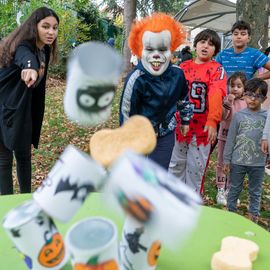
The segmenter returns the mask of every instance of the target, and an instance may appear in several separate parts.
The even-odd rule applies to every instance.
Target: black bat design
[[[89,192],[92,192],[96,190],[92,184],[85,184],[80,186],[79,187],[77,183],[71,184],[70,183],[70,178],[69,176],[65,179],[61,179],[58,184],[55,191],[55,195],[61,192],[73,192],[72,195],[71,200],[79,200],[82,202],[84,202]],[[80,192],[83,191],[84,191],[84,193]]]

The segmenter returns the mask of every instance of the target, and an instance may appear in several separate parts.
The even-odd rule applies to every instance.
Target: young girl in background
[[[223,154],[229,128],[232,117],[234,113],[239,111],[244,108],[246,108],[246,103],[243,97],[244,88],[244,84],[246,80],[245,74],[241,72],[234,72],[229,78],[227,83],[229,91],[229,94],[225,97],[223,101],[223,105],[222,122],[220,123],[220,127],[218,135],[218,144],[217,148],[218,158],[216,172],[216,183],[218,190],[216,199],[218,204],[225,205],[227,204],[226,195],[226,188],[228,191],[229,181],[228,177],[224,174],[222,170],[223,166]]]

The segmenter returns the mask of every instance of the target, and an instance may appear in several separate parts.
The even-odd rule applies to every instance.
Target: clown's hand
[[[180,133],[184,136],[186,136],[189,130],[189,125],[180,125],[179,128]]]

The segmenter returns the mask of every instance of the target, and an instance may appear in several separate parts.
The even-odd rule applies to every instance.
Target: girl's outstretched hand
[[[38,77],[38,74],[36,70],[32,69],[23,69],[21,72],[21,79],[24,81],[28,88],[32,86],[33,86],[36,81]]]

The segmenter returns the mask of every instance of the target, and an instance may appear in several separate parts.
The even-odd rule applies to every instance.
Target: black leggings
[[[16,159],[16,165],[17,175],[19,183],[21,193],[31,193],[31,146],[13,151]],[[2,195],[13,194],[13,183],[12,174],[13,156],[13,152],[5,147],[0,140],[0,191]]]

